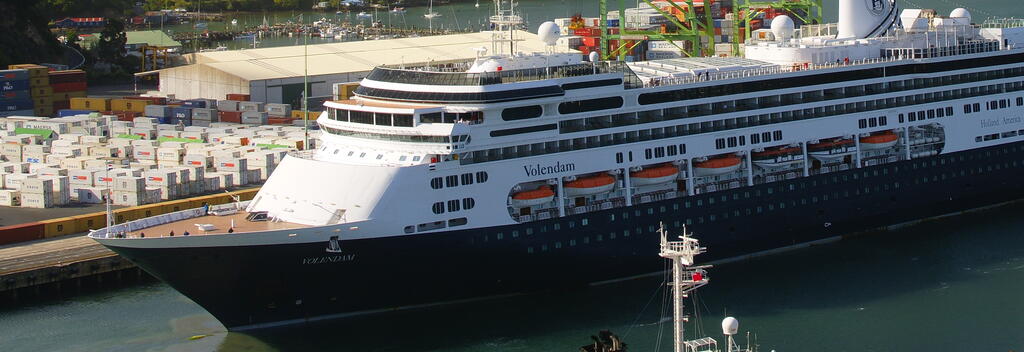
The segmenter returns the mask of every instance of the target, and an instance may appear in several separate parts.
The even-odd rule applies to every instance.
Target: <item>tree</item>
[[[127,41],[127,37],[124,30],[125,26],[121,20],[114,18],[108,18],[101,33],[101,37],[97,43],[95,49],[97,58],[102,61],[112,64],[118,64],[126,54],[125,46]]]

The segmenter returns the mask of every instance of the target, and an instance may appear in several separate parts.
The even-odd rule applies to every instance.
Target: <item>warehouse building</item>
[[[304,46],[296,46],[196,53],[193,64],[160,70],[160,93],[180,99],[206,98],[223,99],[229,93],[250,94],[251,100],[271,103],[286,103],[296,107],[301,106],[304,72],[308,71],[311,105],[332,96],[332,84],[359,81],[378,65],[419,64],[473,59],[480,47],[491,48],[491,32],[478,32],[463,34],[308,45],[305,49],[308,54],[304,56]],[[545,51],[545,45],[535,34],[521,31],[515,35],[521,40],[517,45],[517,50],[526,53]]]

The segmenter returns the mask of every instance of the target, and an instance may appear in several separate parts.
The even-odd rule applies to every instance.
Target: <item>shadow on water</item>
[[[993,271],[1014,270],[1024,275],[1024,221],[1014,217],[1024,209],[1024,203],[972,214],[931,221],[895,231],[882,231],[837,242],[746,261],[719,265],[711,270],[712,283],[699,292],[700,327],[710,336],[719,336],[718,322],[728,313],[746,322],[744,329],[761,333],[763,345],[815,348],[846,340],[828,334],[875,334],[877,340],[900,339],[900,332],[879,333],[871,326],[874,319],[887,324],[914,326],[933,315],[964,314],[989,308],[940,311],[948,305],[964,305],[963,299],[973,295],[942,292],[951,287],[970,287]],[[321,349],[329,346],[348,351],[465,351],[574,350],[600,329],[611,329],[640,351],[654,350],[660,334],[663,346],[671,341],[670,324],[660,324],[663,297],[662,277],[653,277],[577,290],[540,293],[412,311],[399,312],[285,328],[228,334],[249,336],[279,350]],[[895,347],[868,338],[864,346]],[[1010,320],[1010,327],[1024,327],[1024,319]],[[932,339],[938,348],[944,346],[941,339]],[[825,335],[836,340],[824,342]],[[1005,345],[996,343],[990,346],[1001,348]]]

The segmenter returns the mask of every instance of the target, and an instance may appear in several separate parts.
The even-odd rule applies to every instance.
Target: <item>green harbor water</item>
[[[711,283],[697,292],[700,324],[688,324],[692,337],[699,325],[707,336],[722,338],[719,323],[726,314],[738,317],[742,331],[751,331],[763,351],[1024,351],[1024,235],[1024,203],[1000,208],[932,221],[894,231],[881,232],[753,260],[716,265],[711,271]],[[569,291],[543,293],[257,332],[229,333],[200,307],[163,284],[138,285],[64,300],[0,310],[0,351],[453,351],[462,352],[507,351],[575,351],[600,329],[610,329],[624,338],[633,351],[671,351],[671,327],[662,314],[664,293],[661,276]],[[195,335],[210,335],[191,341]]]

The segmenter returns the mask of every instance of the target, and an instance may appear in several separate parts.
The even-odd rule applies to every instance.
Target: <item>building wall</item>
[[[293,104],[294,109],[300,107],[303,76],[287,78],[251,81],[249,89],[252,101],[264,101],[270,103],[284,103]],[[310,85],[310,107],[315,108],[314,101],[332,97],[332,84],[359,81],[367,75],[369,71],[309,76],[308,81]]]
[[[188,65],[160,71],[160,84],[159,89],[161,93],[169,95],[173,94],[175,98],[182,99],[206,98],[217,99],[224,99],[227,93],[250,94],[250,81],[231,75],[204,65]]]

